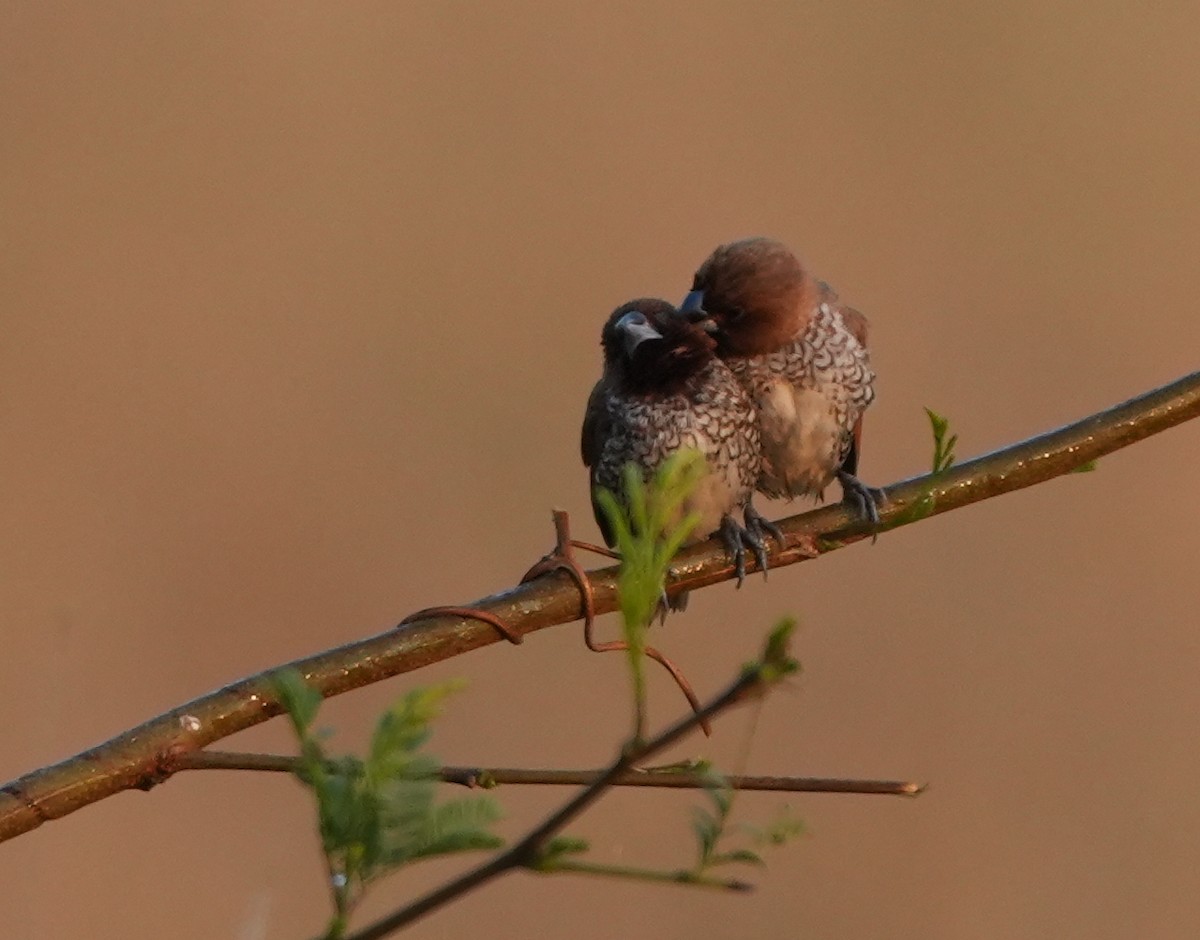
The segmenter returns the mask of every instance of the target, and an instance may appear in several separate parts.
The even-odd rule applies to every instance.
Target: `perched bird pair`
[[[755,489],[771,497],[819,496],[833,479],[840,481],[846,498],[875,525],[878,521],[875,493],[856,478],[862,415],[873,399],[874,376],[867,353],[867,321],[859,312],[841,304],[830,287],[812,276],[786,246],[770,238],[752,238],[719,246],[698,269],[691,290],[679,308],[661,299],[637,299],[615,309],[601,332],[605,371],[589,397],[582,432],[582,455],[593,485],[620,492],[622,468],[630,461],[648,475],[679,448],[692,448],[705,456],[706,472],[684,508],[700,517],[691,540],[700,541],[718,531],[733,556],[739,582],[744,578],[746,547],[751,548],[764,572],[767,566],[765,539],[768,533],[784,544],[779,530],[756,512],[751,501]],[[593,499],[597,520],[610,547],[614,543],[606,521]],[[744,527],[732,517],[740,509]]]

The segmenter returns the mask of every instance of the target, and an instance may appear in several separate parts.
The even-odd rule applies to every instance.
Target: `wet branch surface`
[[[398,628],[264,671],[197,698],[60,763],[35,770],[0,787],[0,842],[124,790],[152,788],[180,769],[183,756],[282,713],[268,676],[279,668],[294,667],[325,697],[341,694],[505,639],[494,626],[474,619],[444,615],[415,620]],[[881,515],[883,530],[916,521],[914,506],[933,499],[927,515],[935,515],[1052,479],[1096,459],[1200,415],[1200,371],[1068,426],[957,465],[941,475],[910,478],[885,488],[887,503]],[[581,594],[569,575],[560,571],[483,599],[472,605],[500,618],[517,637],[581,618]],[[784,567],[844,546],[869,536],[844,506],[832,505],[778,521],[789,545],[770,554],[772,568]],[[733,569],[719,539],[686,548],[672,566],[668,591],[693,590],[732,578]],[[597,615],[616,609],[616,566],[589,571]]]

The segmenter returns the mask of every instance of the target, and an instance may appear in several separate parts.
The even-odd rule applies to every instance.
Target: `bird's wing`
[[[837,308],[847,329],[863,348],[867,348],[868,341],[869,321],[861,312],[851,307],[840,304],[836,293],[826,282],[820,282],[821,301]],[[861,452],[862,418],[861,415],[852,428],[852,445],[843,463],[843,469],[853,475],[857,473],[857,465]]]
[[[590,393],[585,411],[581,433],[581,455],[583,464],[591,469],[598,460],[605,440],[609,432],[611,423],[605,401],[607,386],[603,377],[595,385]]]
[[[841,306],[840,311],[843,321],[850,332],[864,349],[867,348],[869,323],[867,319],[862,313],[851,307]]]
[[[587,403],[581,434],[581,455],[584,465],[590,469],[589,482],[594,516],[607,545],[612,546],[615,540],[615,536],[601,507],[595,497],[597,465],[605,442],[611,432],[612,426],[611,418],[606,403],[607,385],[603,377],[593,388]]]
[[[818,281],[819,303],[826,303],[838,310],[846,327],[849,331],[863,347],[867,348],[869,321],[861,312],[851,307],[841,304],[838,295],[830,285],[823,281]]]

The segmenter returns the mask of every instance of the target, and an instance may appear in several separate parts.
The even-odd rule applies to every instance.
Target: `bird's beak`
[[[636,317],[626,316],[619,322],[618,327],[623,335],[626,354],[631,357],[639,345],[645,341],[663,339],[662,335],[640,315]]]
[[[705,332],[712,334],[717,332],[718,326],[709,312],[704,309],[704,290],[692,290],[686,296],[680,306],[680,311],[688,322],[699,325]]]
[[[707,316],[703,308],[704,298],[704,290],[692,290],[685,297],[679,309],[683,313],[694,322]]]

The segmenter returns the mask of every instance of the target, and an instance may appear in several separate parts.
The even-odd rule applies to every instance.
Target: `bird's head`
[[[699,372],[715,356],[716,342],[709,332],[710,326],[686,316],[665,300],[644,298],[625,303],[612,312],[604,328],[601,340],[607,368],[632,392],[674,391]]]
[[[685,317],[701,325],[708,323],[722,356],[751,356],[773,352],[795,339],[807,326],[816,293],[814,281],[794,254],[779,241],[763,237],[755,237],[719,246],[696,271],[691,290],[680,307]]]

